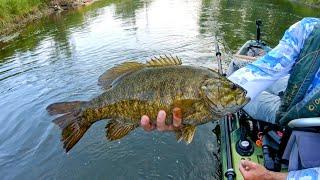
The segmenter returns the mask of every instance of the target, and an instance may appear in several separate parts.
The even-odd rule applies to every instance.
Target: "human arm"
[[[256,97],[261,92],[267,88],[277,80],[282,77],[286,76],[288,74],[296,60],[298,59],[300,52],[304,45],[305,40],[307,39],[317,24],[320,24],[320,18],[305,18],[291,26],[285,33],[283,37],[280,41],[278,45],[267,54],[256,61],[251,63],[235,72],[227,78],[234,82],[238,84],[247,90],[247,95],[252,99]]]
[[[244,179],[245,180],[283,180],[288,179],[286,180],[307,179],[319,179],[320,177],[320,167],[317,167],[299,170],[295,171],[291,171],[287,173],[281,172],[275,172],[267,170],[266,168],[259,164],[246,160],[242,160],[240,163],[239,169]]]
[[[287,179],[288,175],[288,173],[276,172],[270,171],[261,165],[247,160],[241,160],[239,167],[239,169],[244,179],[245,180],[283,180]]]

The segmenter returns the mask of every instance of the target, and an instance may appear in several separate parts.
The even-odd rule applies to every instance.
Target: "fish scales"
[[[171,66],[167,67],[163,67],[154,69],[148,68],[130,75],[129,77],[125,78],[114,87],[92,101],[91,106],[99,105],[95,108],[98,108],[102,106],[107,108],[110,112],[106,112],[104,118],[112,118],[115,116],[129,117],[133,120],[137,122],[141,116],[147,113],[151,117],[156,117],[160,107],[166,110],[170,109],[175,101],[182,100],[192,100],[199,101],[201,97],[200,96],[199,89],[201,82],[205,80],[205,78],[213,77],[214,74],[209,70],[201,68],[191,68],[187,66],[182,66],[174,67]],[[136,115],[133,117],[129,116],[133,114],[125,110],[133,111]],[[147,76],[148,80],[140,80]],[[139,102],[131,101],[133,100],[138,100]]]

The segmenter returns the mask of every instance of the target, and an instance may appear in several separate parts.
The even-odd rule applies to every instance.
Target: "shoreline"
[[[44,17],[55,13],[59,13],[63,11],[75,10],[75,9],[90,5],[99,0],[49,0],[49,2],[40,4],[31,8],[28,12],[19,15],[15,14],[12,14],[12,17],[8,19],[2,18],[0,15],[0,45],[11,39],[13,37],[14,39],[15,34],[20,32],[20,30],[29,24],[38,20]],[[312,0],[288,0],[291,2],[312,8],[320,8],[320,2],[315,2]]]
[[[311,2],[307,0],[289,0],[292,2],[300,4],[306,6],[310,8],[320,8],[320,1],[318,2],[311,1],[313,2]]]
[[[3,22],[0,25],[0,42],[3,42],[4,37],[13,34],[19,29],[23,28],[24,27],[28,24],[38,20],[44,17],[55,13],[59,13],[63,11],[73,10],[85,6],[89,5],[93,3],[98,0],[74,0],[70,1],[67,3],[62,3],[56,0],[51,0],[48,4],[44,4],[37,7],[24,14],[20,15],[17,15],[11,19]]]

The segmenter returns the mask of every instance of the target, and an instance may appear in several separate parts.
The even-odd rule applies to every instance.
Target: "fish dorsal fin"
[[[108,89],[109,88],[119,80],[126,75],[139,70],[146,66],[144,64],[136,62],[128,61],[130,62],[125,62],[116,66],[115,66],[110,69],[109,69],[99,77],[98,81],[98,85],[102,86],[104,89]]]
[[[164,56],[155,57],[146,62],[147,66],[151,67],[168,66],[181,65],[182,63],[181,59],[176,56],[176,57],[164,55],[166,56],[162,57]]]
[[[117,120],[112,120],[107,124],[106,129],[106,133],[107,139],[111,140],[110,141],[119,139],[125,136],[130,132],[136,128],[136,125],[134,124],[129,124],[120,122],[121,120],[119,119]]]
[[[102,86],[104,89],[108,89],[111,87],[125,76],[131,73],[139,70],[145,67],[157,67],[170,66],[181,65],[182,63],[181,59],[176,56],[177,57],[170,56],[164,55],[166,56],[162,56],[151,58],[148,62],[147,60],[146,64],[136,62],[128,61],[130,62],[125,62],[114,67],[108,70],[100,76],[98,81],[98,85]]]

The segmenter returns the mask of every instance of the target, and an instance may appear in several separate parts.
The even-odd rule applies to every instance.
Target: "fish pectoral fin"
[[[180,58],[176,56],[176,57],[164,55],[164,57],[162,56],[151,58],[151,59],[146,62],[148,63],[146,63],[148,67],[157,67],[168,66],[181,65],[182,63],[181,59]]]
[[[125,136],[130,132],[136,128],[138,126],[134,124],[131,124],[119,122],[119,120],[112,120],[107,124],[106,129],[106,135],[107,139],[111,141],[119,139]]]
[[[184,126],[184,127],[180,129],[175,131],[177,140],[178,141],[184,140],[187,144],[190,144],[192,141],[196,130],[196,126],[192,125],[188,125]]]
[[[208,122],[212,120],[212,113],[211,115],[209,111],[202,110],[200,109],[199,111],[188,116],[184,118],[183,117],[183,122],[185,123],[192,124],[196,123],[197,124],[203,124]]]
[[[129,61],[130,62],[125,62],[116,66],[115,66],[110,69],[109,69],[100,76],[98,80],[98,85],[102,86],[104,89],[108,89],[114,85],[120,80],[127,75],[131,73],[139,70],[145,67],[146,65],[142,63],[135,62]]]

